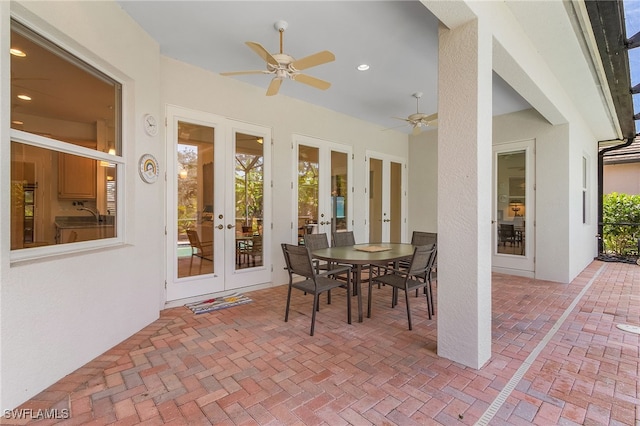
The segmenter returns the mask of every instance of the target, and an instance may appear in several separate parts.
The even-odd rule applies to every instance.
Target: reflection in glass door
[[[179,121],[178,126],[178,141],[176,155],[176,166],[178,171],[176,177],[177,196],[176,219],[177,256],[175,260],[178,278],[215,273],[214,260],[214,236],[213,218],[214,176],[214,138],[215,128]]]
[[[326,233],[330,241],[332,232],[350,229],[352,224],[351,215],[352,209],[350,195],[350,167],[351,155],[349,147],[305,137],[298,136],[297,179],[297,235],[298,243],[302,243],[305,234],[314,233]]]
[[[235,172],[235,218],[236,258],[235,269],[242,269],[263,266],[264,262],[263,249],[264,219],[264,167],[263,138],[242,133],[236,133]]]
[[[405,176],[403,176],[404,164],[402,160],[379,154],[367,155],[369,166],[368,172],[369,216],[368,224],[369,234],[369,242],[403,242],[405,223],[404,216],[406,209],[406,198],[402,189]]]

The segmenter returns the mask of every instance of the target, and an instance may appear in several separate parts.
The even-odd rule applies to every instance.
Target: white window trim
[[[122,156],[110,154],[61,141],[14,129],[10,129],[10,135],[11,143],[16,142],[32,146],[69,154],[73,154],[100,161],[105,161],[116,165],[118,179],[116,181],[117,188],[116,192],[117,196],[116,237],[65,244],[60,244],[12,250],[10,252],[10,260],[11,264],[65,254],[86,252],[90,250],[120,245],[124,244],[124,218],[125,214],[124,199],[124,174],[126,163]]]

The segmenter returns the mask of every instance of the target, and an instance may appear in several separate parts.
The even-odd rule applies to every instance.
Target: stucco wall
[[[159,47],[114,2],[2,2],[1,22],[3,46],[8,43],[9,23],[8,6],[23,22],[94,64],[125,84],[123,151],[127,159],[125,208],[121,209],[125,223],[125,244],[112,249],[59,256],[51,259],[11,264],[9,258],[8,220],[3,220],[0,263],[2,269],[0,323],[0,344],[2,356],[0,366],[0,408],[11,409],[145,326],[158,317],[162,303],[164,279],[162,264],[164,227],[163,220],[163,185],[160,181],[153,185],[143,183],[137,175],[137,159],[144,153],[150,153],[162,159],[163,146],[159,138],[146,137],[140,124],[143,114],[148,112],[159,113]],[[3,130],[1,144],[3,148],[0,170],[9,171],[9,134]],[[2,190],[2,217],[8,217],[9,193]],[[8,75],[9,55],[3,55],[0,63],[3,77]],[[2,117],[8,117],[9,96],[2,96]],[[0,186],[8,188],[8,175],[3,172]]]
[[[640,194],[640,162],[636,163],[626,163],[605,165],[603,171],[604,175],[603,190],[604,195],[614,192],[635,195]]]

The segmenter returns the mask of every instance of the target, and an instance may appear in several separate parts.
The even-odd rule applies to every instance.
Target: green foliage
[[[640,195],[619,194],[614,192],[603,196],[603,239],[605,252],[620,255],[638,254],[637,251],[638,238],[640,238]]]

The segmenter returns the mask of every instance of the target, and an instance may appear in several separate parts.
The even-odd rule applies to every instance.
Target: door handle
[[[228,229],[232,229],[235,225],[229,224],[227,226]]]
[[[220,224],[215,228],[219,229],[223,229],[225,227],[221,224]]]

